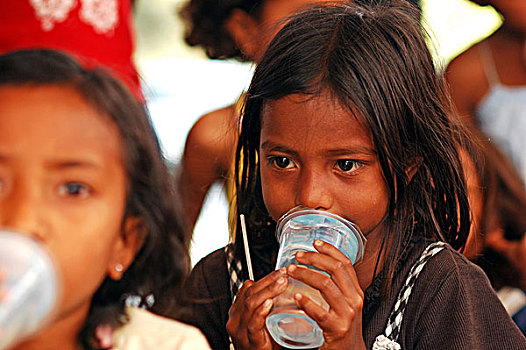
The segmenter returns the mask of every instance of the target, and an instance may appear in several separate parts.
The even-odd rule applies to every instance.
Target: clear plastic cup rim
[[[281,217],[278,221],[278,225],[276,229],[276,237],[279,244],[281,241],[281,232],[284,226],[289,222],[295,218],[300,216],[312,214],[320,215],[328,217],[333,219],[341,223],[352,232],[361,245],[359,244],[356,258],[356,262],[359,262],[363,256],[363,252],[365,247],[366,239],[362,232],[355,224],[348,220],[336,214],[326,211],[299,206],[291,209]]]

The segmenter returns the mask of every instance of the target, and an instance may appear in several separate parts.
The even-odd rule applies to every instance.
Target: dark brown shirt
[[[402,325],[399,340],[402,350],[417,349],[485,349],[522,350],[526,349],[526,339],[515,325],[498,299],[482,270],[448,247],[429,260],[418,279],[411,294]],[[231,301],[224,248],[212,253],[200,261],[194,268],[187,285],[186,294],[194,298],[179,319],[201,329],[213,349],[229,350],[229,338],[225,328]],[[427,244],[421,240],[412,244],[406,255],[398,265],[390,294],[384,298],[380,295],[380,276],[366,289],[363,316],[363,335],[367,348],[371,349],[376,337],[384,332],[389,315],[397,298],[397,294],[405,280],[413,263],[418,259]]]

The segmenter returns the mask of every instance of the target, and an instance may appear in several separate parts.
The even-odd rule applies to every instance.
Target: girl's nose
[[[329,179],[321,173],[308,169],[301,169],[299,180],[296,185],[296,195],[295,204],[304,206],[310,208],[322,210],[328,210],[332,207],[333,201],[329,185]]]

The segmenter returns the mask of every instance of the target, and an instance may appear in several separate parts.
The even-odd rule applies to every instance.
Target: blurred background
[[[196,120],[205,113],[233,103],[244,89],[248,87],[253,69],[252,65],[235,61],[221,61],[208,59],[200,49],[188,47],[184,42],[182,24],[177,15],[177,10],[185,0],[137,0],[135,14],[137,42],[136,61],[141,75],[150,113],[166,155],[176,165],[183,152],[186,135]],[[501,23],[499,16],[490,8],[481,8],[465,0],[422,0],[423,21],[434,39],[430,45],[435,48],[434,54],[438,65],[442,66],[473,43],[491,34]],[[191,254],[193,264],[212,251],[225,245],[228,240],[227,205],[219,185],[215,185],[209,193],[194,231]]]

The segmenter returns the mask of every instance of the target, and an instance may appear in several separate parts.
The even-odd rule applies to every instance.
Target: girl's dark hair
[[[268,243],[266,250],[275,249],[276,244],[274,236],[275,222],[270,218],[263,202],[258,158],[262,109],[265,104],[291,94],[301,94],[315,98],[326,91],[349,111],[349,118],[354,117],[361,120],[371,133],[390,195],[384,222],[386,229],[382,249],[376,263],[385,258],[383,285],[384,292],[389,289],[396,265],[414,235],[421,235],[427,239],[447,241],[455,249],[463,249],[470,229],[470,216],[465,181],[457,147],[470,147],[471,143],[466,131],[453,115],[450,99],[442,75],[437,74],[420,26],[418,10],[405,1],[372,1],[368,4],[353,2],[337,5],[314,7],[292,18],[272,41],[256,70],[247,95],[236,157],[236,169],[238,214],[248,215],[250,240],[260,242],[263,236]],[[240,260],[244,261],[241,244],[237,244],[237,253]],[[242,242],[238,223],[236,243]],[[412,177],[408,175],[408,169],[413,167],[417,170]]]
[[[184,37],[187,44],[191,46],[201,46],[205,51],[207,56],[212,59],[223,59],[234,58],[241,61],[245,61],[248,59],[242,53],[231,36],[225,25],[226,21],[231,14],[232,10],[239,9],[257,18],[260,10],[266,0],[190,0],[181,7],[178,13],[183,22],[185,28]],[[406,0],[419,9],[420,9],[420,0]],[[379,1],[390,1],[388,0],[358,0],[367,3]]]
[[[483,236],[498,228],[502,229],[504,238],[510,241],[519,241],[524,237],[526,230],[526,187],[509,158],[502,153],[494,143],[479,131],[475,130],[475,134],[480,138],[481,150],[479,154],[468,155],[473,159],[482,194],[482,210],[479,223],[475,226],[476,232],[471,233]],[[482,267],[488,276],[493,286],[497,290],[505,286],[520,287],[524,280],[520,272],[500,253],[486,246],[481,255],[475,258],[474,262]]]
[[[143,245],[137,254],[134,261],[118,282],[107,277],[94,295],[85,325],[79,336],[79,341],[85,349],[92,349],[93,333],[97,325],[103,322],[116,326],[122,324],[124,313],[124,298],[128,295],[135,295],[144,298],[152,294],[156,300],[151,310],[164,314],[175,306],[173,302],[188,268],[188,257],[184,242],[184,235],[176,215],[172,184],[156,135],[144,106],[138,102],[122,84],[101,69],[88,70],[83,68],[74,60],[65,54],[50,50],[28,50],[10,53],[0,56],[0,86],[11,85],[58,85],[73,89],[103,115],[107,115],[118,126],[124,147],[123,155],[128,181],[126,209],[124,215],[133,215],[143,218],[146,234]]]
[[[234,58],[244,62],[246,59],[231,36],[225,25],[226,21],[234,9],[240,9],[251,15],[257,17],[258,12],[265,0],[190,0],[180,9],[179,14],[183,21],[185,28],[185,32],[184,37],[187,44],[191,46],[201,46],[205,51],[208,57],[214,59],[223,59]]]

